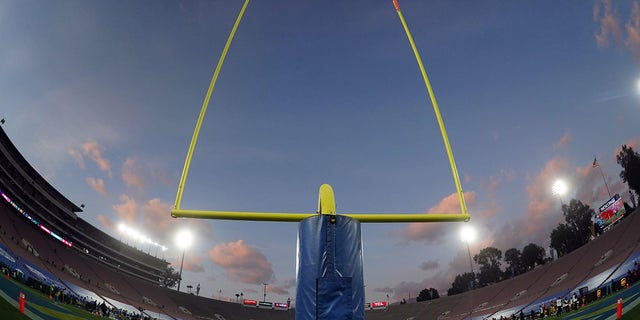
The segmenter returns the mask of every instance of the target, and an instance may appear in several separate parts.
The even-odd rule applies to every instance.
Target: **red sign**
[[[244,305],[257,306],[258,302],[257,300],[244,299],[243,302]]]
[[[379,301],[375,302],[371,302],[371,307],[373,310],[386,309],[387,307],[387,302],[385,301]]]

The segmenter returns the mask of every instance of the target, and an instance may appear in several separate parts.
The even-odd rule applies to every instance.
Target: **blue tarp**
[[[63,288],[64,286],[57,278],[57,277],[47,271],[42,269],[31,263],[25,260],[21,261],[25,268],[25,274],[26,278],[33,278],[42,283],[49,285],[53,284],[56,288]]]
[[[345,216],[337,215],[318,215],[300,221],[298,235],[296,313],[296,319],[303,320],[315,319],[364,320],[364,288],[361,232],[360,221]]]
[[[0,262],[12,269],[15,269],[17,266],[17,261],[16,257],[11,254],[9,249],[1,243],[0,244]]]

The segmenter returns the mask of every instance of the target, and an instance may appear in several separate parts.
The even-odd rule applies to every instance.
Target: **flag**
[[[592,164],[593,168],[600,166],[599,165],[597,161],[597,159],[598,158],[594,157],[593,166]]]

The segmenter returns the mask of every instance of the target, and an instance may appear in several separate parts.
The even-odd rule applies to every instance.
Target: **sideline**
[[[15,300],[12,298],[1,289],[0,290],[0,297],[4,299],[17,309],[19,308],[19,304],[17,300]],[[39,316],[32,312],[32,311],[25,307],[25,315],[29,317],[30,319],[35,320],[46,320]]]

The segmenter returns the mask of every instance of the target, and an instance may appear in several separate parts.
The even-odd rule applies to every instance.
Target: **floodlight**
[[[180,231],[176,234],[176,236],[175,241],[177,246],[181,249],[185,249],[191,246],[193,239],[192,233],[188,230],[184,229]]]
[[[560,179],[555,181],[552,187],[552,192],[557,196],[561,196],[565,194],[567,192],[568,188],[567,184],[562,180],[561,181]]]
[[[468,244],[474,242],[477,236],[477,233],[475,229],[470,225],[465,224],[460,231],[460,236],[462,241]]]

